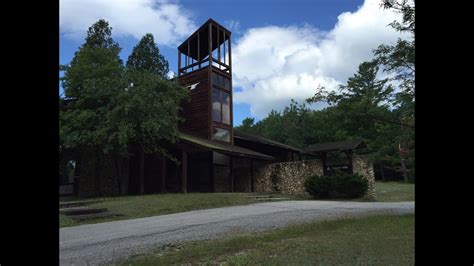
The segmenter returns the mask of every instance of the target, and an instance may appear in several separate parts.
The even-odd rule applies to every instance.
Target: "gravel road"
[[[331,201],[283,201],[279,202],[270,202],[241,206],[217,208],[150,217],[62,228],[60,230],[60,265],[90,265],[107,264],[124,259],[131,255],[138,254],[161,247],[186,241],[212,239],[231,235],[237,233],[261,231],[284,227],[291,224],[309,222],[315,220],[324,220],[335,219],[346,216],[356,217],[376,213],[401,214],[414,213],[414,202],[353,202]]]

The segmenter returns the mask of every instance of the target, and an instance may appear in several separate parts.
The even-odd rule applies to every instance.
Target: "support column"
[[[209,59],[208,57],[209,61],[209,66],[211,69],[212,65],[212,25],[213,24],[209,23],[209,40],[208,47]]]
[[[217,39],[218,55],[218,68],[221,69],[221,64],[220,66],[221,58],[220,54],[221,46],[219,40],[220,42],[220,28],[221,27],[217,26]]]
[[[228,49],[229,57],[229,73],[232,74],[232,60],[231,45],[231,34],[229,34],[228,45],[229,45]]]
[[[200,31],[198,31],[197,36],[197,56],[199,64],[199,69],[201,68],[201,64],[200,49]]]
[[[322,162],[323,166],[323,175],[327,175],[326,162],[326,152],[322,152],[321,155]]]
[[[234,192],[234,170],[233,172],[234,168],[234,157],[232,156],[230,156],[230,171],[231,187],[231,192]]]
[[[182,163],[181,168],[182,166],[181,177],[181,189],[182,193],[187,193],[187,153],[184,151],[182,151]]]
[[[253,168],[253,160],[254,159],[250,158],[250,184],[251,192],[254,192],[254,183]]]
[[[181,52],[178,48],[178,78],[181,74]]]
[[[163,156],[161,159],[161,169],[160,186],[160,191],[161,193],[165,193],[166,191],[166,157]]]
[[[352,175],[353,172],[353,165],[352,154],[352,150],[346,150],[345,152],[349,162],[349,170]]]

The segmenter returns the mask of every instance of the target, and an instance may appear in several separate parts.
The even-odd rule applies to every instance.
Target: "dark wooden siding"
[[[179,77],[178,83],[184,86],[199,83],[195,89],[191,90],[190,97],[190,101],[186,102],[181,105],[182,109],[179,115],[186,120],[179,125],[180,131],[193,135],[205,138],[209,138],[211,133],[209,126],[209,117],[210,103],[209,99],[210,95],[210,85],[208,73],[210,72],[205,68],[198,71],[187,74]]]

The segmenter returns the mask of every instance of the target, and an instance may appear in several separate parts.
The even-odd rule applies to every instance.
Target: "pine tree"
[[[152,34],[146,34],[134,48],[131,54],[128,58],[126,65],[129,70],[143,71],[151,73],[159,76],[166,79],[169,71],[169,65],[167,60],[161,55],[157,46],[154,41],[154,38]]]

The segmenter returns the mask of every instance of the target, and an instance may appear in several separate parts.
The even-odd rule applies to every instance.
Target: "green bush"
[[[363,196],[367,192],[368,186],[368,182],[362,175],[358,174],[348,174],[339,172],[332,176],[319,176],[315,175],[307,177],[304,184],[307,192],[315,198],[321,199],[324,198],[355,198]]]

